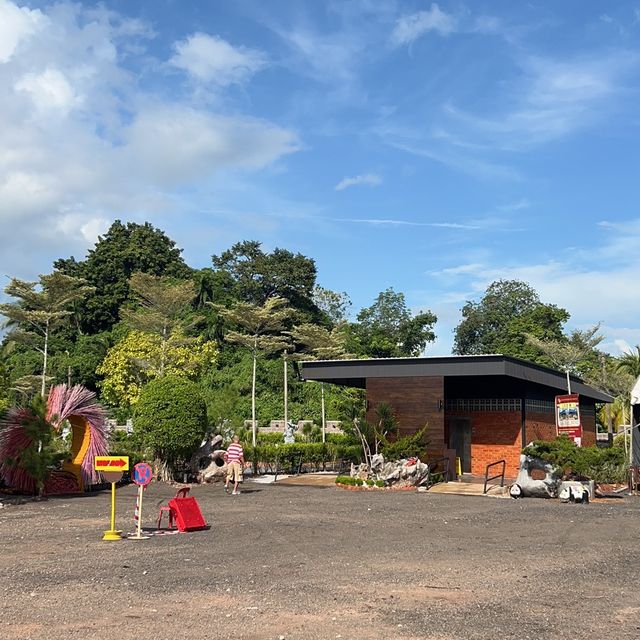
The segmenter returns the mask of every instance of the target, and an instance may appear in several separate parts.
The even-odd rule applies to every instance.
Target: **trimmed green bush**
[[[299,442],[288,444],[263,444],[259,443],[255,449],[250,445],[245,445],[245,459],[252,462],[266,464],[273,466],[277,461],[280,467],[295,466],[302,462],[320,465],[324,462],[334,462],[340,460],[345,460],[349,462],[359,463],[362,455],[361,448],[356,445],[346,446],[327,443],[309,443]]]
[[[150,381],[143,389],[135,409],[134,420],[134,434],[143,447],[151,450],[155,459],[160,463],[160,478],[167,480],[172,478],[176,464],[188,458],[200,444],[207,430],[207,420],[206,405],[197,385],[193,382],[179,377],[169,376]]]
[[[571,474],[591,479],[597,482],[606,483],[626,482],[628,467],[624,449],[617,447],[600,448],[596,446],[588,447],[577,447],[573,441],[564,435],[552,441],[536,441],[522,450],[524,454],[540,458],[562,468],[565,475]]]
[[[411,457],[418,457],[420,458],[425,456],[427,443],[425,437],[427,427],[425,427],[414,434],[397,438],[395,441],[390,441],[384,438],[381,447],[381,452],[386,460],[398,460]]]

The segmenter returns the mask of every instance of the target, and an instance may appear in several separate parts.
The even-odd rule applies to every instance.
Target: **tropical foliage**
[[[156,473],[163,481],[172,479],[177,463],[187,458],[201,442],[207,431],[207,422],[206,405],[197,383],[174,376],[166,376],[149,382],[143,390],[135,409],[134,420],[134,434],[144,449],[148,448],[156,463]]]
[[[374,297],[369,306],[352,311],[349,295],[321,287],[314,259],[281,247],[266,251],[258,241],[242,241],[212,257],[210,266],[196,270],[187,265],[174,241],[153,225],[116,221],[81,261],[71,257],[55,261],[52,272],[33,283],[12,279],[6,290],[10,300],[0,305],[8,329],[0,346],[0,412],[12,405],[33,413],[32,398],[52,384],[82,384],[96,392],[112,416],[120,420],[142,415],[139,403],[150,385],[158,397],[175,398],[170,381],[198,392],[207,414],[191,435],[203,429],[242,432],[259,449],[261,445],[257,428],[286,415],[294,420],[313,421],[298,437],[310,445],[318,445],[321,417],[342,422],[345,430],[361,434],[372,451],[397,445],[391,415],[380,414],[371,426],[364,422],[364,394],[362,390],[302,382],[298,375],[298,361],[316,359],[418,356],[435,338],[437,317],[430,310],[410,311],[403,293],[389,287]],[[531,286],[516,279],[494,281],[479,299],[467,301],[462,310],[462,319],[455,331],[455,352],[461,354],[502,353],[574,372],[618,398],[608,416],[613,425],[624,420],[629,391],[638,373],[640,347],[618,359],[599,351],[597,331],[564,332],[568,311],[543,301]],[[169,438],[161,447],[149,421],[150,437],[138,429],[130,444],[141,452],[142,442],[170,468],[188,453]],[[188,437],[188,447],[198,439]]]

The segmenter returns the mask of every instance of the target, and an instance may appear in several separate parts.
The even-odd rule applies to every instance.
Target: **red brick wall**
[[[555,422],[555,415],[551,413],[541,413],[527,412],[526,421],[526,436],[527,444],[535,440],[554,440],[557,436],[557,432]],[[595,416],[591,416],[582,414],[583,434],[582,446],[592,446],[596,444],[596,429]]]
[[[376,420],[375,409],[378,403],[385,402],[391,405],[399,424],[401,433],[405,435],[414,433],[428,424],[427,438],[428,442],[428,455],[430,459],[442,457],[445,449],[444,432],[444,410],[439,403],[444,402],[444,379],[440,377],[403,377],[401,378],[367,378],[366,391],[368,404],[366,418],[368,422],[374,424]]]
[[[596,443],[596,426],[595,415],[589,416],[582,414],[581,419],[583,427],[583,437],[582,442],[583,446],[594,446]]]
[[[526,416],[526,445],[535,440],[554,440],[557,436],[555,421],[555,414],[547,412],[545,413],[531,412],[527,411]]]
[[[515,479],[519,466],[519,458],[521,450],[521,412],[495,411],[476,411],[472,412],[454,411],[448,411],[446,417],[469,417],[471,421],[472,434],[471,453],[471,473],[475,475],[485,475],[486,465],[501,459],[506,459],[506,477]],[[500,467],[492,468],[491,473],[498,472]]]

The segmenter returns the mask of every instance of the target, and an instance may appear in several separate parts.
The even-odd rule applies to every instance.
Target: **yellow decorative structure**
[[[86,419],[76,415],[72,415],[67,419],[70,424],[72,429],[71,452],[71,459],[62,465],[62,470],[72,473],[76,478],[81,491],[85,490],[82,471],[82,464],[89,450],[91,442],[91,431],[90,426]]]

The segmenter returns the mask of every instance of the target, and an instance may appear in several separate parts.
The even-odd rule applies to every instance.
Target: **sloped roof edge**
[[[453,377],[458,376],[507,376],[550,387],[566,393],[567,387],[565,373],[516,358],[499,354],[425,357],[419,358],[399,358],[301,361],[303,379],[321,381],[352,386],[363,386],[365,378],[390,377],[429,376]],[[572,392],[579,394],[600,402],[612,402],[613,398],[608,394],[585,383],[576,376],[570,376],[571,380]]]

